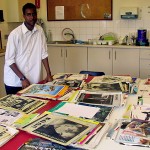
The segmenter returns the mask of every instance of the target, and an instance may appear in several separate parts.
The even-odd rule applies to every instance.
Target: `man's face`
[[[24,16],[23,14],[25,21],[25,22],[28,26],[33,27],[34,27],[35,24],[37,20],[37,13],[35,9],[26,9]]]

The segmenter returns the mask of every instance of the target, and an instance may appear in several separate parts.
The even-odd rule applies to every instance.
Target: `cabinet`
[[[113,75],[131,75],[133,77],[139,77],[139,49],[137,48],[133,49],[135,48],[113,48]]]
[[[146,49],[148,50],[140,50],[140,78],[150,78],[150,49]]]
[[[55,46],[48,46],[48,51],[49,57],[48,55],[49,63],[51,70],[52,74],[63,72],[75,73],[79,73],[82,70],[87,70],[87,47],[73,47]],[[45,69],[43,69],[43,76],[45,76]]]
[[[88,70],[95,71],[101,71],[105,72],[106,75],[130,75],[134,77],[139,77],[139,49],[129,48],[104,48],[100,47],[102,48],[88,48]]]
[[[27,3],[31,3],[35,4],[35,0],[12,0],[14,1],[10,0],[5,0],[6,2],[7,9],[8,11],[7,18],[7,22],[20,22],[24,21],[23,16],[22,9],[23,5]]]
[[[110,75],[112,74],[112,48],[94,48],[90,47],[89,49],[88,47],[88,70],[91,71],[96,71],[105,72],[105,74]]]
[[[3,76],[4,72],[4,68],[5,56],[0,54],[0,80],[1,78],[0,83],[0,97],[2,97],[6,95],[4,84],[4,77]]]

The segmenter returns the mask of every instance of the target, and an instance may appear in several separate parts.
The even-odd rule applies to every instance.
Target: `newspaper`
[[[47,104],[47,101],[45,100],[40,100],[38,99],[25,97],[16,95],[8,95],[6,96],[1,98],[0,101],[0,106],[5,107],[6,107],[17,110],[21,112],[26,113],[26,114],[31,113],[35,111],[41,107]]]
[[[24,130],[35,135],[37,135],[44,138],[63,145],[68,145],[76,141],[95,127],[95,124],[87,122],[66,116],[50,114],[42,114],[42,115],[32,122],[24,127],[23,126],[23,130]]]

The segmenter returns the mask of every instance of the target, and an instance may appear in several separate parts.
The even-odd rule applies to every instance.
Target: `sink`
[[[76,41],[51,41],[46,44],[88,44],[88,42],[84,41],[74,40]]]
[[[49,42],[47,43],[49,44],[72,44],[72,41],[51,41]]]

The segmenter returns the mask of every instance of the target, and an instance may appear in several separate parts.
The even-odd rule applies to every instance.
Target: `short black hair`
[[[32,3],[27,3],[22,7],[22,11],[25,16],[25,13],[26,9],[35,9],[36,11],[36,6]]]

